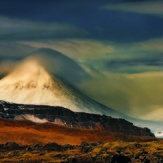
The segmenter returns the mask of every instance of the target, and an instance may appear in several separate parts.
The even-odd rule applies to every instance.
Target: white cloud
[[[123,3],[109,4],[101,7],[100,9],[111,10],[117,10],[127,12],[132,12],[146,14],[163,15],[163,2],[159,1],[151,1],[147,2],[148,1],[144,2],[129,2]]]

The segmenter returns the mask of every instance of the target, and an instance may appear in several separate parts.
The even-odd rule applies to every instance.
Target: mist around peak
[[[78,83],[87,78],[89,78],[89,76],[87,72],[74,60],[72,58],[68,57],[60,52],[47,48],[41,48],[36,51],[32,53],[24,60],[27,61],[35,61],[40,65],[44,67],[47,71],[71,83]]]

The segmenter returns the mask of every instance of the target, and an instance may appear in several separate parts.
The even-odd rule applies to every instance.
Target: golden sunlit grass
[[[23,160],[23,163],[41,163],[43,159],[44,161],[49,160],[50,157],[48,155],[40,156],[37,154],[38,155],[29,153],[23,154],[18,155],[20,156],[14,156],[11,154],[12,152],[7,153],[9,154],[4,155],[4,158],[0,160],[2,162],[8,162],[17,163],[21,160]]]
[[[64,156],[68,156],[67,157],[71,156],[72,158],[75,156],[84,157],[86,158],[91,157],[100,158],[109,156],[111,157],[116,153],[117,147],[122,149],[121,153],[128,153],[127,155],[131,157],[134,157],[143,151],[147,151],[149,153],[146,155],[149,155],[153,157],[155,157],[155,153],[159,152],[160,155],[163,155],[163,150],[160,151],[158,147],[162,147],[162,143],[154,141],[152,142],[142,142],[138,144],[142,146],[140,147],[138,147],[134,146],[138,143],[134,142],[129,142],[117,141],[115,142],[109,142],[100,144],[94,147],[91,148],[93,149],[89,152],[87,153],[83,153],[79,150],[81,149],[74,149],[68,150],[61,152],[54,151],[50,152],[45,152],[43,156],[40,156],[38,151],[38,153],[25,152],[19,151],[18,155],[15,156],[13,151],[3,154],[2,153],[3,157],[0,158],[0,162],[5,162],[16,163],[20,161],[21,160],[23,160],[23,163],[54,163],[52,162],[57,163],[64,161]],[[140,156],[140,158],[142,157],[144,156]],[[133,161],[136,162],[138,161]]]

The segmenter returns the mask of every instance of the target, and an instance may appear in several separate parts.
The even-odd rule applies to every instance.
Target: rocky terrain
[[[41,144],[22,145],[12,142],[8,142],[4,144],[0,144],[0,162],[5,163],[3,162],[18,163],[159,163],[163,162],[163,154],[162,141],[156,140],[158,141],[146,142],[124,142],[120,141],[114,142],[107,142],[103,143],[101,142],[91,143],[83,142],[79,145],[69,145],[71,144],[60,145],[54,142],[40,145]]]
[[[107,131],[112,132],[122,133],[127,135],[144,136],[150,136],[154,137],[154,134],[147,128],[142,128],[134,126],[133,123],[132,123],[120,118],[113,118],[109,116],[94,114],[79,112],[74,112],[68,109],[62,107],[58,107],[43,105],[26,105],[20,104],[8,103],[4,101],[1,101],[0,106],[0,115],[2,118],[15,119],[17,116],[17,119],[27,119],[31,120],[37,118],[47,120],[47,122],[49,122],[60,125],[75,128],[96,129],[102,129]]]

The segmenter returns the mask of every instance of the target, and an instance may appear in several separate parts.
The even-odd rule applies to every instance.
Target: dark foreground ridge
[[[70,110],[63,107],[52,106],[44,105],[28,105],[9,103],[1,100],[0,105],[0,117],[9,119],[22,118],[26,116],[23,116],[27,114],[29,115],[33,115],[38,118],[41,119],[45,119],[52,123],[74,128],[97,129],[102,129],[107,131],[112,132],[122,133],[127,135],[142,136],[148,136],[155,137],[153,133],[147,128],[141,128],[133,125],[133,123],[129,122],[124,119],[118,118],[113,118],[110,116],[94,114],[87,113],[81,112],[74,112]]]
[[[159,163],[163,162],[163,152],[162,143],[158,141],[152,142],[141,142],[143,143],[135,142],[108,142],[104,143],[100,142],[92,143],[83,142],[79,145],[69,145],[71,144],[60,145],[54,142],[40,145],[41,144],[21,145],[14,142],[8,142],[4,144],[0,144],[0,162],[6,162],[29,163],[86,163],[136,163],[140,162],[145,163]]]

